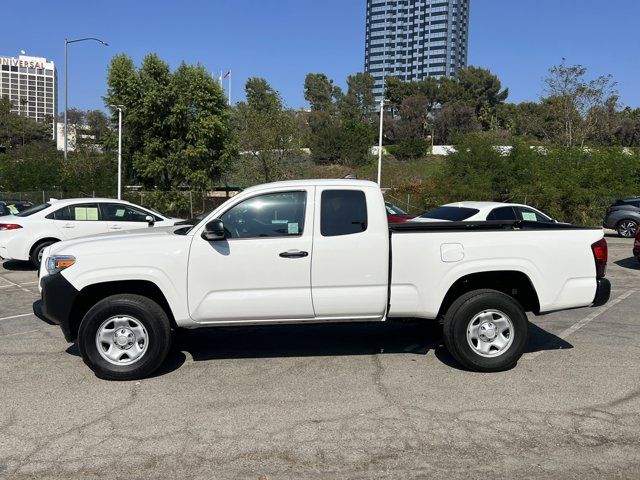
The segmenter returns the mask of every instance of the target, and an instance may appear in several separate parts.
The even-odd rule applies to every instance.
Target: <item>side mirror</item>
[[[155,222],[155,218],[153,216],[149,215],[148,214],[145,218],[145,219],[149,226],[150,227],[154,226]]]
[[[204,231],[202,233],[202,238],[208,241],[217,241],[225,239],[225,231],[223,221],[219,219],[214,219],[206,224]]]

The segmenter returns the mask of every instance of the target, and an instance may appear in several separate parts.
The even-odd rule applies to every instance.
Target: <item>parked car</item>
[[[633,197],[617,200],[610,206],[607,209],[603,223],[603,227],[616,230],[619,236],[626,238],[634,238],[638,230],[638,226],[640,223],[640,197]]]
[[[28,201],[10,200],[0,201],[0,216],[16,215],[22,211],[32,207],[34,204]]]
[[[46,247],[39,275],[41,299],[34,303],[34,314],[49,324],[59,324],[67,341],[76,342],[84,362],[101,378],[124,380],[145,377],[159,367],[168,353],[173,329],[184,328],[295,323],[383,321],[395,317],[433,320],[444,318],[444,342],[452,354],[464,367],[477,371],[495,371],[513,367],[527,346],[528,323],[525,311],[538,313],[607,303],[611,286],[605,277],[607,248],[602,229],[560,224],[545,226],[532,222],[514,227],[513,222],[462,224],[450,222],[388,224],[383,196],[377,183],[355,180],[308,180],[282,182],[252,187],[232,197],[196,226],[155,229],[65,241]]]
[[[385,202],[385,206],[387,214],[387,218],[389,223],[403,223],[413,218],[413,216],[407,213],[395,205],[389,202]]]
[[[640,263],[640,229],[638,229],[635,237],[633,251],[633,255]]]
[[[125,201],[102,198],[83,198],[81,199],[51,200],[47,203],[42,204],[23,211],[14,216],[0,218],[0,256],[4,259],[29,260],[36,266],[40,265],[42,254],[45,248],[56,242],[84,236],[154,226],[170,226],[179,221]]]
[[[460,221],[483,221],[487,220],[500,221],[514,221],[519,220],[532,221],[546,223],[556,223],[555,220],[536,209],[526,205],[509,203],[491,202],[463,201],[444,205],[427,212],[420,216],[413,219],[413,221],[420,222],[449,221],[453,222]]]

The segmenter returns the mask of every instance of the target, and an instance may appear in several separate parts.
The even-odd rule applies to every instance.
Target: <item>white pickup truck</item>
[[[528,327],[526,311],[540,313],[570,308],[603,305],[610,296],[610,283],[605,278],[607,246],[601,229],[521,221],[417,223],[388,225],[382,193],[375,183],[356,180],[313,180],[275,183],[252,187],[230,199],[196,225],[106,234],[56,243],[45,249],[40,274],[41,299],[34,304],[34,314],[48,323],[60,325],[67,341],[76,341],[85,363],[101,378],[126,380],[147,376],[160,366],[169,351],[172,332],[179,328],[317,322],[359,322],[382,321],[395,316],[444,321],[444,343],[462,366],[475,371],[497,371],[513,367],[526,348]]]

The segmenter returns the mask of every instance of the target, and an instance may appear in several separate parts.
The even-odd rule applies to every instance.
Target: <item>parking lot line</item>
[[[0,321],[18,318],[29,316],[33,315],[33,313],[24,313],[26,314],[21,314],[10,316],[0,318]]]
[[[30,282],[25,282],[20,284],[0,285],[0,289],[10,288],[23,287],[29,285],[33,285],[39,283],[36,281],[32,281]]]
[[[580,320],[557,335],[558,338],[564,340],[570,335],[588,324],[593,320],[620,302],[633,294],[637,291],[634,288],[623,293],[613,300],[595,310],[589,315]],[[536,358],[546,351],[544,350],[540,350],[526,355],[522,357],[531,360]]]
[[[9,285],[6,286],[13,286],[19,288],[25,292],[30,293],[34,293],[29,290],[21,285],[11,281],[2,276],[0,276],[0,278],[9,284]]]

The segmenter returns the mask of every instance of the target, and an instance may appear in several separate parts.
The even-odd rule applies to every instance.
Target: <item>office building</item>
[[[365,71],[373,76],[375,80],[374,92],[378,100],[383,97],[384,77],[396,77],[406,81],[420,80],[430,76],[439,78],[445,76],[456,77],[459,70],[467,67],[468,36],[470,0],[367,0],[366,17]]]
[[[11,57],[0,57],[0,96],[9,98],[12,103],[12,111],[39,121],[46,121],[51,123],[52,138],[55,138],[56,130],[57,104],[57,74],[54,63],[44,58],[21,55],[17,58]]]

